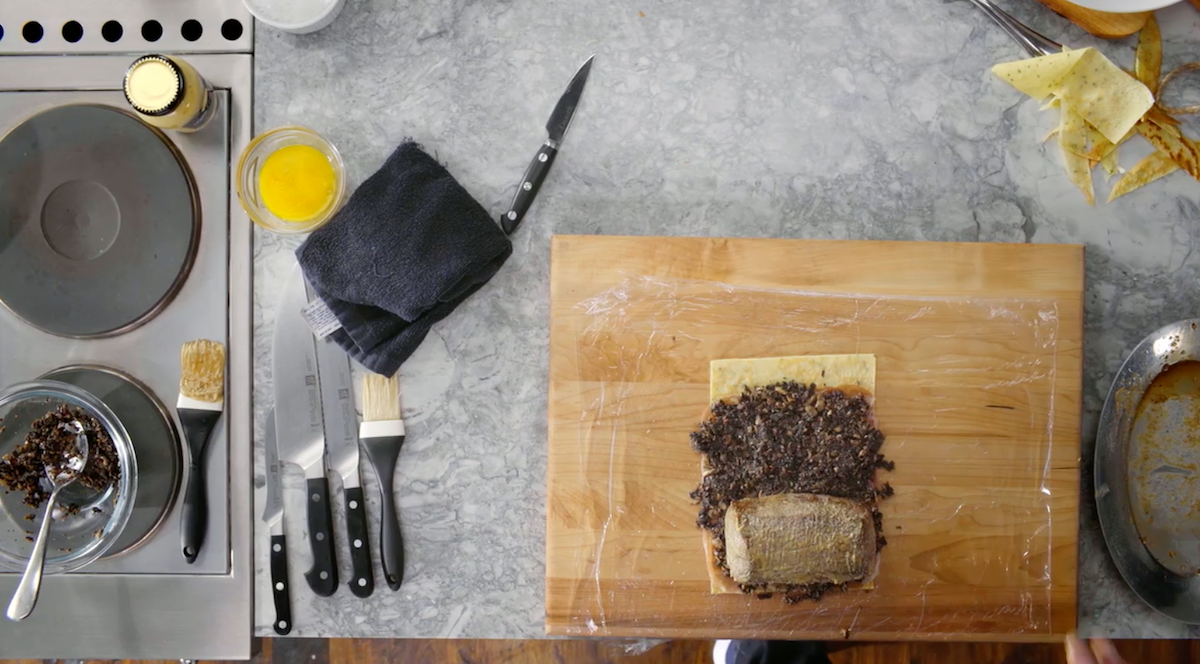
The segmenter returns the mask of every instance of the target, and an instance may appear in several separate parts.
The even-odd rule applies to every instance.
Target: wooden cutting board
[[[1042,4],[1071,21],[1092,35],[1105,38],[1119,38],[1131,35],[1141,30],[1153,12],[1120,13],[1104,12],[1083,7],[1065,0],[1039,0]]]
[[[1075,628],[1084,250],[1080,246],[682,238],[556,236],[552,243],[546,559],[546,631],[556,635],[676,637],[1053,640]],[[877,360],[876,416],[896,471],[880,474],[896,491],[882,506],[886,540],[875,590],[829,595],[820,602],[794,605],[736,595],[711,596],[690,492],[699,480],[699,459],[688,443],[707,404],[710,359],[840,353],[875,353]]]

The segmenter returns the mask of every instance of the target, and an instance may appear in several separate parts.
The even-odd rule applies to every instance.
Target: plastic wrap
[[[1074,619],[1078,455],[1076,429],[1060,440],[1062,393],[1078,396],[1078,386],[1060,385],[1059,362],[1069,353],[1070,373],[1078,377],[1078,347],[1060,347],[1059,310],[1054,300],[933,297],[744,288],[713,282],[634,277],[577,302],[567,316],[557,315],[554,352],[569,356],[560,363],[552,360],[547,609],[550,632],[581,635],[824,638],[939,638],[975,634],[1034,638],[1068,630]],[[895,488],[895,496],[882,503],[884,547],[875,588],[828,595],[820,602],[786,605],[781,599],[709,594],[695,504],[687,496],[699,480],[699,458],[687,442],[707,406],[708,364],[711,359],[871,352],[877,359],[875,416],[887,439],[882,451],[897,464],[894,472],[878,474]]]

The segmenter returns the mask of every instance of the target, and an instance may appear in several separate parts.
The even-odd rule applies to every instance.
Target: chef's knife
[[[273,359],[273,375],[275,394],[275,411],[280,461],[300,466],[307,480],[307,518],[310,544],[313,556],[313,568],[304,575],[315,594],[329,597],[335,592],[338,583],[332,534],[328,485],[324,469],[324,430],[314,337],[300,311],[307,303],[303,275],[297,264],[286,283],[275,324]]]
[[[522,179],[510,208],[500,219],[501,226],[506,234],[512,234],[528,211],[542,184],[555,158],[578,105],[586,83],[594,55],[582,65],[557,103],[546,125],[548,138],[529,165]]]
[[[277,634],[286,635],[291,632],[292,621],[290,611],[290,594],[288,573],[286,540],[283,524],[282,481],[274,414],[274,408],[268,412],[264,445],[266,464],[266,482],[267,496],[262,519],[264,523],[268,525],[270,534],[270,576],[276,614],[274,628]]]
[[[316,342],[319,374],[323,407],[327,456],[330,468],[342,477],[346,510],[347,536],[353,567],[353,577],[349,583],[351,591],[356,596],[365,598],[373,593],[374,587],[364,497],[360,479],[359,464],[360,459],[357,418],[354,401],[353,380],[349,357],[332,339],[318,340]],[[309,287],[308,294],[310,301],[316,296]]]

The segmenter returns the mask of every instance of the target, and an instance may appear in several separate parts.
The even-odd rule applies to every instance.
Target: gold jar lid
[[[184,97],[185,79],[182,71],[177,64],[165,56],[152,54],[141,57],[134,61],[126,71],[123,89],[128,102],[137,112],[150,116],[161,116],[172,112]]]

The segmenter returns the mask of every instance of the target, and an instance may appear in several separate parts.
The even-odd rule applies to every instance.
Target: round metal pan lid
[[[1163,327],[1141,341],[1118,371],[1101,412],[1094,463],[1095,495],[1100,523],[1113,561],[1128,585],[1143,601],[1161,613],[1182,622],[1200,624],[1200,453],[1200,365],[1191,362],[1200,361],[1200,319],[1189,319]]]
[[[145,322],[165,306],[182,285],[194,257],[200,224],[193,184],[176,151],[161,134],[126,112],[100,105],[67,105],[40,112],[15,127],[0,142],[0,301],[24,321],[47,332],[68,337],[98,337],[120,333]]]

